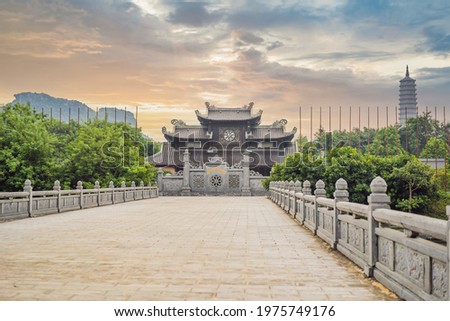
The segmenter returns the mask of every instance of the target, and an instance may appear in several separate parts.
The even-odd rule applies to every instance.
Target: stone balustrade
[[[156,186],[144,186],[142,180],[138,186],[133,182],[127,187],[124,181],[120,187],[114,187],[113,182],[110,182],[108,188],[100,188],[98,180],[95,184],[93,189],[84,189],[81,181],[78,182],[75,190],[61,190],[60,181],[55,181],[53,190],[45,191],[34,191],[29,180],[25,181],[24,192],[0,192],[0,220],[24,217],[29,217],[66,211],[120,203],[143,199],[158,197],[158,190]]]
[[[335,185],[334,198],[327,198],[325,194],[325,183],[320,180],[316,182],[313,194],[310,181],[284,182],[274,181],[270,183],[269,198],[300,223],[363,269],[366,275],[374,278],[405,300],[450,300],[450,245],[450,206],[447,207],[448,221],[446,221],[390,209],[390,197],[386,194],[387,184],[380,176],[371,182],[371,193],[368,199],[368,205],[349,202],[346,180],[340,178]]]

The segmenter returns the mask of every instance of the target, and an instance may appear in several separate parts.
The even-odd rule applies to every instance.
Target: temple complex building
[[[399,99],[399,124],[402,125],[406,124],[406,120],[409,118],[415,118],[418,112],[416,90],[416,80],[411,78],[410,78],[408,65],[406,68],[406,74],[404,79],[400,80]]]
[[[199,123],[195,125],[188,125],[183,120],[172,119],[173,130],[169,131],[166,127],[161,128],[166,140],[163,144],[160,152],[150,157],[148,161],[154,163],[159,167],[177,172],[183,169],[183,155],[187,149],[191,168],[202,168],[206,164],[216,161],[221,160],[231,168],[239,168],[242,164],[244,152],[249,156],[250,164],[250,170],[265,176],[269,175],[272,165],[276,162],[283,162],[286,155],[296,152],[296,146],[292,141],[297,130],[295,126],[291,131],[285,131],[287,122],[284,118],[269,125],[261,125],[262,110],[253,113],[253,103],[241,107],[223,108],[206,103],[206,112],[195,111]]]

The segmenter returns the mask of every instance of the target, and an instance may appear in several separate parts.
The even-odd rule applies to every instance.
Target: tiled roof
[[[280,127],[257,127],[252,130],[253,136],[250,138],[257,139],[277,139],[285,137],[288,137],[296,133],[296,128],[292,129],[294,130],[290,132],[284,132],[284,128]]]
[[[261,111],[256,114],[251,114],[251,110],[233,109],[230,108],[228,109],[208,110],[208,114],[203,114],[196,110],[197,117],[210,120],[219,120],[238,121],[245,120],[258,119],[261,117],[262,111]]]
[[[178,138],[185,139],[189,138],[191,140],[208,139],[212,138],[208,135],[207,134],[207,130],[203,128],[195,127],[175,127],[174,132],[163,132],[165,135]]]

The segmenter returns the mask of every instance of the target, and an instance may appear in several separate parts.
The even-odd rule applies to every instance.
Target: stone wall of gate
[[[267,195],[268,191],[263,188],[262,181],[265,177],[251,170],[249,166],[248,154],[244,154],[244,160],[239,167],[231,167],[219,157],[212,157],[211,161],[198,168],[193,168],[189,161],[189,153],[184,153],[184,169],[174,174],[164,174],[161,169],[158,172],[158,181],[159,195],[174,196],[218,195],[240,196]]]

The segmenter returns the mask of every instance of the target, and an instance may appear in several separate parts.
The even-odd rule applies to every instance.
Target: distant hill
[[[12,103],[20,103],[25,104],[29,103],[31,108],[40,113],[42,112],[50,117],[57,120],[61,119],[64,122],[68,122],[69,119],[77,121],[84,122],[88,119],[94,119],[97,117],[102,120],[106,117],[108,122],[112,123],[117,122],[125,122],[126,117],[126,123],[132,126],[136,126],[136,120],[133,114],[129,111],[107,107],[98,109],[98,117],[96,111],[92,109],[84,103],[75,100],[71,100],[60,98],[56,98],[44,93],[37,93],[25,92],[14,95],[15,99]]]

